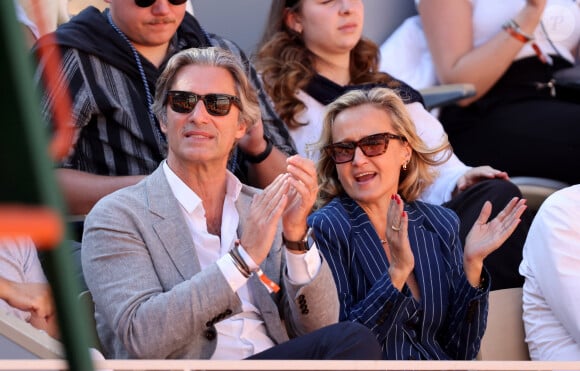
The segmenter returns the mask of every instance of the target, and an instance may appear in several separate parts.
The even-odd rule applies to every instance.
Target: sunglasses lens
[[[135,0],[135,4],[140,7],[144,8],[149,7],[154,4],[156,0]],[[169,0],[169,4],[170,3],[173,5],[179,5],[183,4],[188,0]]]
[[[169,91],[167,94],[167,102],[173,111],[180,113],[191,113],[199,100],[202,100],[208,113],[213,116],[226,116],[230,111],[232,104],[236,103],[239,108],[239,101],[237,97],[224,94],[210,94],[203,96],[188,92],[176,91]]]
[[[386,142],[389,140],[383,135],[378,136],[374,135],[363,139],[359,142],[359,146],[362,150],[365,155],[370,157],[377,156],[385,152],[386,148]]]
[[[328,152],[336,164],[352,161],[353,157],[354,157],[355,147],[352,146],[345,143],[335,144],[328,147]]]
[[[365,156],[372,157],[380,155],[386,152],[388,142],[388,138],[385,133],[368,136],[363,138],[357,142],[347,142],[335,143],[327,146],[325,149],[329,156],[333,159],[336,164],[340,164],[353,161],[356,147],[360,147]]]
[[[192,94],[190,95],[170,92],[168,96],[168,102],[173,111],[180,113],[190,113],[194,108],[197,101],[197,96]]]
[[[156,0],[135,0],[135,4],[139,7],[145,8],[150,6],[153,5]]]
[[[230,110],[232,102],[227,95],[214,94],[210,94],[205,96],[204,101],[207,111],[211,114],[215,116],[223,116],[228,114]]]

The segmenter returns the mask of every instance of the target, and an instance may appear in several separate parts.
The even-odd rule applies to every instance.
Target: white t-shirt
[[[46,283],[47,281],[38,258],[37,251],[32,240],[29,237],[16,240],[12,239],[4,239],[0,240],[0,277],[4,278],[11,281],[21,283]],[[14,308],[9,305],[5,301],[0,299],[0,310],[13,315],[28,322],[31,316],[31,313]]]
[[[523,258],[519,270],[520,274],[526,278],[523,290],[523,318],[531,360],[580,361],[580,185],[575,185],[558,191],[545,200],[533,221],[523,249]]]
[[[437,78],[422,26],[421,18],[417,15],[407,19],[380,47],[381,55],[380,70],[388,73],[405,82],[416,89],[420,89],[438,84]],[[540,48],[547,54],[556,55],[555,47],[563,57],[573,63],[576,59],[573,53],[580,40],[580,0],[547,0],[547,4],[542,17],[542,24],[537,27],[533,35]],[[473,36],[473,43],[475,48],[485,43],[500,32],[504,32],[501,26],[516,15],[525,6],[525,0],[463,0],[472,2]],[[529,42],[518,53],[514,60],[536,55]],[[414,0],[418,5],[420,0]]]

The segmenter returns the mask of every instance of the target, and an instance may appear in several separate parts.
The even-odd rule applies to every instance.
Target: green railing
[[[56,183],[53,158],[49,153],[49,131],[47,125],[41,121],[39,98],[33,79],[33,63],[24,40],[20,23],[16,20],[13,0],[0,0],[0,98],[1,127],[0,136],[0,215],[11,220],[10,226],[6,223],[0,226],[0,235],[12,235],[20,233],[22,229],[40,223],[46,229],[41,233],[40,228],[30,228],[29,232],[37,244],[47,245],[43,253],[44,267],[54,294],[62,341],[65,348],[70,370],[93,370],[88,350],[88,323],[85,311],[80,306],[75,295],[79,292],[79,285],[73,273],[73,261],[66,243],[66,229],[63,220],[63,206],[62,197]]]

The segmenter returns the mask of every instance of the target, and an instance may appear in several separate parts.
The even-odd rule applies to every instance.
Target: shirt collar
[[[182,181],[173,171],[168,165],[166,159],[163,162],[163,170],[172,192],[175,197],[187,213],[192,213],[195,209],[201,205],[202,201],[197,194]],[[226,199],[229,198],[235,202],[238,198],[242,188],[242,184],[237,177],[228,170],[226,170]]]

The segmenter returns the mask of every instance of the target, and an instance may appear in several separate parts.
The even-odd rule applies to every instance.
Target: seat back
[[[530,360],[528,349],[525,338],[524,326],[522,316],[523,312],[522,305],[522,301],[523,289],[520,287],[507,289],[491,291],[489,298],[489,310],[486,330],[483,337],[478,359],[485,360]]]
[[[58,359],[63,358],[64,354],[62,344],[48,335],[47,333],[34,327],[22,319],[0,311],[0,359],[12,359],[16,358],[27,359]]]
[[[556,191],[569,186],[567,183],[551,179],[537,177],[517,176],[510,179],[520,190],[523,196],[527,201],[528,208],[534,215],[539,209],[544,200],[549,196]]]

